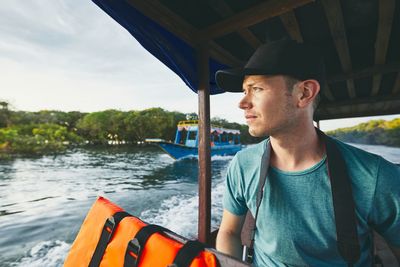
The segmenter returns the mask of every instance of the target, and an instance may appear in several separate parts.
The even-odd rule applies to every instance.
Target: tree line
[[[332,131],[326,133],[341,140],[347,142],[366,144],[379,145],[383,145],[400,147],[400,118],[397,118],[390,121],[380,120],[372,120],[368,122],[359,124],[353,127],[343,128]]]
[[[161,108],[151,108],[139,111],[121,111],[113,109],[96,112],[87,113],[75,111],[67,112],[52,110],[45,110],[36,112],[18,111],[10,110],[7,104],[0,104],[0,153],[34,153],[38,154],[50,151],[60,151],[72,146],[120,144],[135,144],[143,141],[147,138],[158,138],[166,140],[174,140],[177,122],[186,119],[186,114],[174,111],[167,111]],[[211,123],[222,127],[240,130],[242,143],[253,143],[260,140],[250,136],[246,125],[231,123],[221,118],[212,118]]]

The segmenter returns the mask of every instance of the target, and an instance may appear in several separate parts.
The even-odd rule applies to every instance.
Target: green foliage
[[[63,151],[71,144],[82,143],[84,140],[73,132],[69,132],[66,127],[54,124],[29,124],[27,125],[17,125],[6,128],[0,128],[0,153],[23,154],[41,154],[51,152],[58,152]]]
[[[385,145],[392,146],[396,146],[400,147],[400,118],[397,118],[391,121],[379,120],[374,120],[351,127],[338,129],[333,131],[329,131],[328,134],[344,141],[348,142],[370,144]]]
[[[107,111],[96,112],[90,113],[86,115],[76,123],[77,132],[94,143],[102,144],[106,144],[110,140],[120,141],[120,133],[124,130],[125,126],[123,122],[125,113],[120,111],[114,110],[105,110]]]
[[[143,141],[147,138],[158,138],[166,140],[174,140],[177,122],[187,119],[186,115],[180,112],[172,112],[159,108],[151,108],[140,111],[129,111],[125,112],[113,109],[91,113],[71,112],[64,112],[52,110],[44,110],[37,112],[13,111],[6,108],[0,110],[0,157],[6,153],[17,154],[25,153],[38,154],[63,151],[71,145],[94,144],[108,144],[135,143],[139,141]],[[232,129],[239,129],[241,133],[241,140],[244,144],[257,142],[261,140],[250,136],[248,132],[248,126],[236,123],[232,123],[220,118],[214,118],[210,121],[215,125]]]

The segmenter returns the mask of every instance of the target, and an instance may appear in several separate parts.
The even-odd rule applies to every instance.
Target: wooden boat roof
[[[211,94],[222,93],[215,85],[214,74],[217,69],[241,66],[260,44],[284,38],[290,38],[320,47],[324,55],[327,72],[328,85],[322,93],[322,100],[315,116],[315,120],[377,115],[400,114],[400,0],[267,0],[213,0],[195,1],[173,0],[92,0],[131,33],[146,49],[180,76],[190,89],[196,91],[199,83],[196,74],[196,48],[206,45],[209,49],[210,57],[209,66],[210,88]]]

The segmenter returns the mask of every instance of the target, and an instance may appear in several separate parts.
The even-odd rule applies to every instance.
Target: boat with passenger
[[[316,45],[325,58],[327,82],[321,95],[321,101],[315,113],[314,119],[319,127],[319,120],[350,118],[364,116],[398,114],[400,99],[400,64],[395,60],[399,58],[398,50],[391,48],[396,47],[398,34],[389,34],[399,29],[398,16],[400,10],[394,1],[370,1],[364,5],[360,5],[360,1],[314,1],[310,0],[264,1],[222,1],[218,5],[212,1],[198,2],[194,1],[183,9],[181,1],[92,0],[133,35],[144,48],[179,76],[191,90],[198,94],[199,114],[200,123],[184,126],[186,133],[180,133],[183,138],[176,138],[174,143],[170,142],[168,147],[193,149],[185,155],[200,155],[198,180],[199,184],[198,241],[213,247],[215,232],[211,233],[211,173],[210,154],[215,155],[217,144],[207,132],[210,126],[210,96],[222,93],[215,80],[215,72],[220,69],[242,66],[244,62],[260,44],[287,38]],[[120,242],[119,256],[112,256],[108,253],[95,253],[97,262],[104,256],[105,260],[111,259],[122,262],[125,258],[127,252],[140,263],[140,254],[127,250],[128,242]],[[236,260],[213,249],[207,249],[218,257],[219,266],[251,266],[246,263]],[[390,251],[389,246],[382,250],[376,245],[376,252],[384,266],[398,266],[396,259],[388,257]],[[116,238],[107,239],[109,227],[100,224],[106,237],[106,241],[110,240],[109,248],[114,250]],[[128,243],[135,252],[145,247],[138,243],[138,238],[134,238]],[[143,250],[143,255],[157,259],[161,250],[157,249],[153,254]],[[91,242],[92,252],[96,247],[96,240],[85,238]],[[102,220],[95,218],[97,222],[111,222],[103,216]],[[127,214],[117,212],[119,220]],[[107,242],[103,242],[102,251],[107,246]],[[123,226],[126,219],[122,221],[121,229],[127,229]],[[159,141],[160,146],[167,142]],[[349,247],[353,248],[355,244],[351,243]],[[162,148],[168,152],[166,145]],[[114,207],[113,211],[121,209]],[[84,248],[80,251],[90,251]],[[192,244],[188,240],[185,244]]]
[[[185,120],[178,122],[174,142],[170,142],[160,139],[146,139],[146,143],[152,143],[157,145],[173,158],[178,159],[189,157],[198,157],[199,133],[199,129],[198,120]],[[218,155],[224,156],[236,154],[242,147],[240,140],[240,130],[234,129],[229,129],[211,125],[210,135],[211,145],[211,156]]]

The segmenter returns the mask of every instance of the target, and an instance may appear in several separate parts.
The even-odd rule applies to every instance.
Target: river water
[[[197,192],[197,159],[186,159],[175,161],[155,147],[133,147],[123,148],[77,150],[61,155],[0,161],[0,267],[16,266],[47,267],[61,266],[87,212],[97,196],[101,195],[120,205],[130,213],[140,217],[146,222],[159,224],[189,238],[194,238],[197,231],[197,209],[198,205]],[[218,157],[212,157],[212,228],[216,228],[220,221],[222,210],[221,203],[226,169],[232,157]],[[355,145],[371,152],[381,155],[390,161],[400,163],[400,148],[377,146]]]

